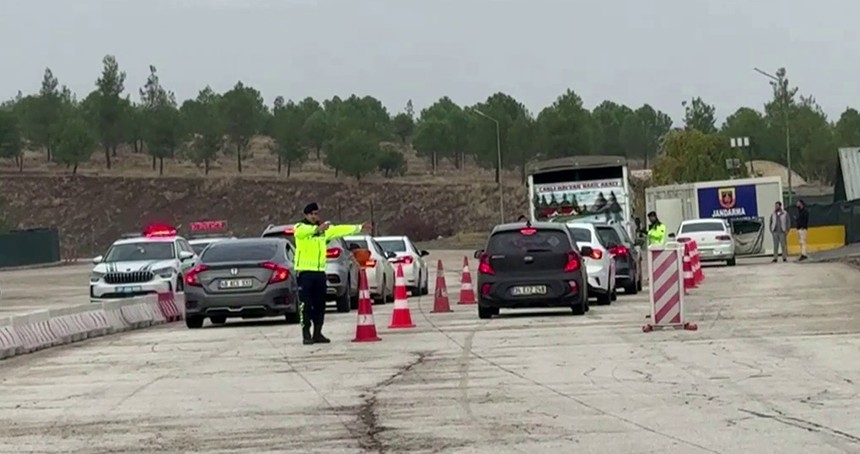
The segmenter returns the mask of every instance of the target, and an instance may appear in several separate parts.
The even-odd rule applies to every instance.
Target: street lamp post
[[[502,166],[502,159],[500,141],[500,124],[496,119],[482,112],[481,110],[474,108],[474,112],[494,122],[496,127],[497,157],[497,170],[499,206],[500,223],[504,224],[505,220],[504,211],[504,199],[501,174]]]
[[[758,68],[753,68],[755,71],[771,80],[771,84],[775,89],[775,91],[781,99],[781,106],[783,113],[785,129],[786,154],[787,170],[788,196],[788,204],[791,205],[793,200],[792,173],[791,144],[789,122],[789,111],[787,87],[783,87],[781,79]]]

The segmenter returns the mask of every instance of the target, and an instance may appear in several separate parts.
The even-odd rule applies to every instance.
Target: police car
[[[184,291],[184,275],[199,262],[199,258],[187,240],[177,235],[176,229],[165,226],[151,226],[144,230],[143,234],[126,235],[113,243],[105,255],[93,258],[95,266],[90,277],[90,299],[107,299],[131,297],[156,293],[171,292],[176,293]]]

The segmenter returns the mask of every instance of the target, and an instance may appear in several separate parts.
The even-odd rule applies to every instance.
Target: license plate
[[[534,286],[519,286],[511,288],[511,294],[514,296],[521,296],[542,295],[546,294],[547,290],[546,286],[542,285],[536,285]]]
[[[122,293],[131,293],[143,291],[141,286],[122,286],[117,288],[117,292]]]
[[[221,280],[219,283],[219,287],[223,289],[227,289],[248,288],[253,286],[253,280],[249,279],[236,279],[232,280]]]

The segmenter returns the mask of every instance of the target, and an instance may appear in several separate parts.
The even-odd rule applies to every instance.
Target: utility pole
[[[499,206],[500,224],[505,224],[504,207],[504,198],[501,174],[502,168],[502,159],[500,143],[500,124],[496,119],[484,113],[476,108],[471,109],[476,113],[494,122],[496,127],[497,162],[497,174],[496,172],[498,187]]]
[[[781,68],[777,73],[778,77],[768,73],[758,68],[754,68],[755,71],[764,76],[772,80],[770,83],[774,90],[774,94],[779,98],[779,103],[782,110],[785,130],[786,155],[787,171],[788,195],[787,201],[789,206],[793,204],[792,168],[791,149],[791,142],[789,122],[789,102],[788,83],[785,77],[785,70]]]

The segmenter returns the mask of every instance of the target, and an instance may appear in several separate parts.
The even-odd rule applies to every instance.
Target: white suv
[[[187,240],[176,235],[176,231],[172,229],[150,231],[142,235],[115,241],[104,256],[99,256],[92,259],[95,266],[90,277],[90,299],[99,299],[123,298],[162,292],[184,292],[184,283],[183,276],[199,262],[198,257]]]
[[[596,296],[598,304],[609,304],[617,298],[616,287],[616,263],[611,253],[602,242],[595,225],[587,222],[568,222],[566,224],[579,247],[587,246],[592,248],[592,254],[583,256],[586,267],[588,280],[588,291],[590,295]]]

